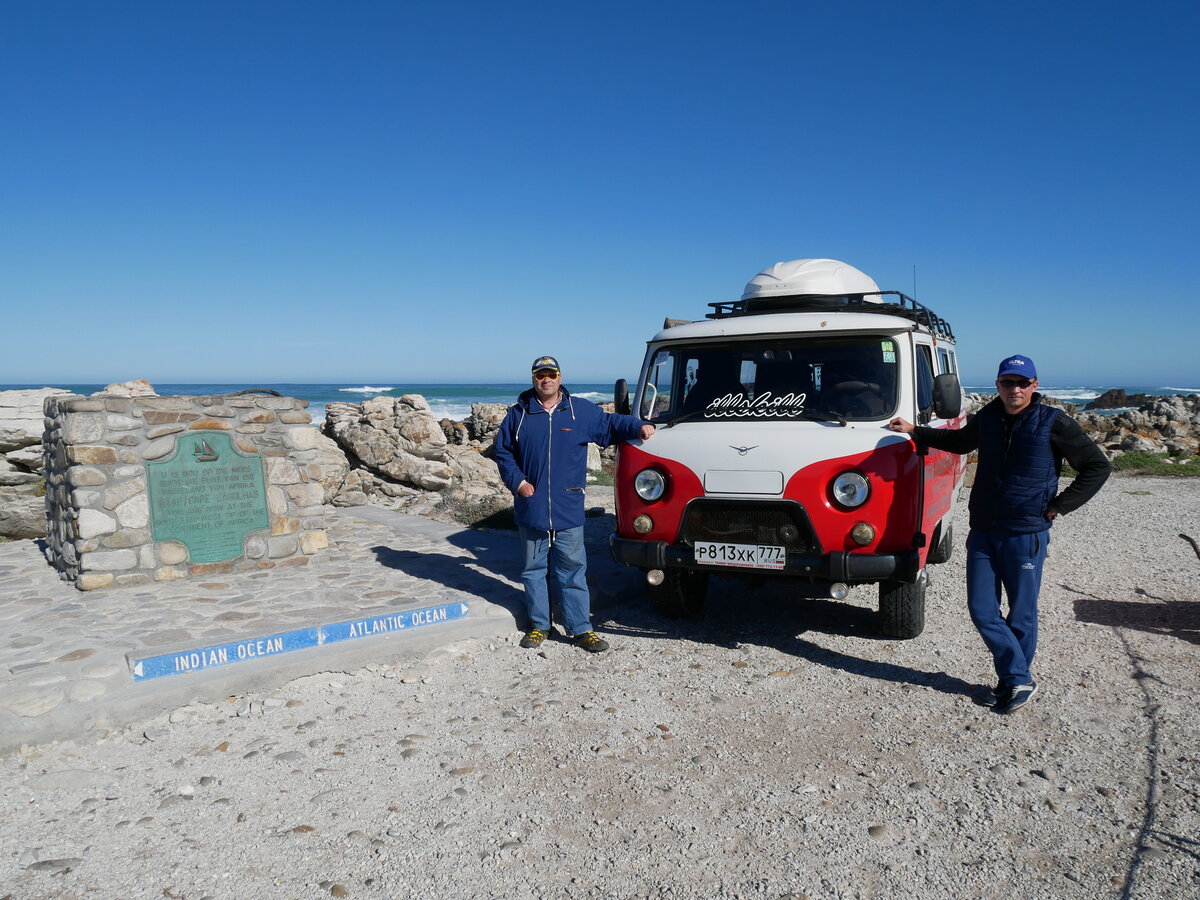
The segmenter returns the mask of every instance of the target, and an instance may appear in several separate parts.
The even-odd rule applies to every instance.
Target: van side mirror
[[[616,381],[614,387],[614,406],[616,413],[624,415],[629,415],[631,411],[629,392],[627,380],[622,378]]]
[[[934,376],[933,403],[934,414],[941,419],[954,419],[961,413],[962,403],[962,394],[958,376],[951,373]]]

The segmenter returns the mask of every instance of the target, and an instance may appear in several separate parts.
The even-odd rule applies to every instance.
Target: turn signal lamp
[[[636,532],[640,534],[647,534],[653,529],[654,525],[653,521],[649,515],[641,514],[636,517],[633,522],[633,527]]]

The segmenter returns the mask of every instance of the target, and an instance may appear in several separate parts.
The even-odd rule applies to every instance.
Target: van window
[[[937,351],[939,367],[937,373],[944,374],[957,374],[956,361],[955,355],[952,349],[939,347]]]
[[[655,356],[647,373],[646,388],[643,392],[639,412],[640,417],[646,420],[653,421],[661,419],[661,414],[671,406],[675,386],[676,358],[671,354],[660,350]],[[684,367],[680,367],[681,376],[691,376]]]
[[[836,417],[854,421],[888,417],[895,412],[897,389],[896,339],[886,336],[850,336],[778,337],[766,335],[755,341],[671,346],[657,350],[643,387],[640,406],[642,416],[658,423],[685,416],[690,420],[721,421],[753,421]]]
[[[932,348],[926,345],[918,344],[916,357],[917,367],[917,395],[918,417],[921,423],[928,422],[932,417],[933,395],[933,371]]]

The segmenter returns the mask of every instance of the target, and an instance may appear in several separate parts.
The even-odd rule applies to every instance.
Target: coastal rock
[[[71,394],[65,390],[53,388],[0,391],[0,537],[19,539],[43,537],[46,533],[44,490],[42,483],[42,437],[44,428],[43,405],[47,397]]]
[[[487,403],[481,402],[472,404],[470,417],[465,423],[470,439],[485,444],[490,445],[493,441],[507,412],[508,405],[500,403]]]
[[[107,385],[103,390],[91,396],[104,395],[128,398],[158,396],[153,386],[144,379],[141,379]]]
[[[469,432],[467,426],[463,423],[456,422],[448,418],[439,419],[439,424],[446,438],[448,445],[455,445],[459,446],[468,444],[470,440]]]
[[[1104,409],[1114,409],[1141,406],[1152,402],[1154,398],[1150,395],[1136,393],[1129,396],[1124,389],[1116,388],[1107,391],[1087,403],[1084,407],[1085,411]]]
[[[1130,452],[1144,452],[1181,457],[1195,455],[1200,447],[1200,394],[1153,397],[1135,409],[1121,411],[1111,415],[1105,415],[1095,412],[1083,412],[1076,417],[1082,427],[1111,457]]]
[[[0,487],[0,537],[15,539],[27,539],[44,537],[47,533],[45,500],[40,483]]]
[[[43,406],[45,399],[52,396],[70,395],[70,391],[54,388],[0,391],[0,454],[6,454],[19,449],[41,445],[44,427]]]
[[[371,471],[428,490],[439,490],[449,486],[454,473],[447,462],[446,439],[423,396],[409,394],[399,398],[375,397],[358,406],[351,404],[330,404],[326,411],[326,426],[334,440]]]
[[[473,446],[455,447],[448,447],[448,461],[458,481],[476,491],[487,493],[507,491],[495,463],[481,454],[479,450]]]
[[[408,512],[437,514],[459,521],[471,521],[475,508],[487,515],[512,503],[494,463],[466,440],[471,427],[445,420],[439,424],[423,396],[410,394],[399,397],[376,397],[359,404],[336,402],[326,406],[325,433],[344,449],[351,468],[331,502],[342,507],[369,501]]]

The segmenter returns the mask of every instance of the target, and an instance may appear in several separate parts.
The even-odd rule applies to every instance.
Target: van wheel
[[[885,637],[900,639],[910,639],[919,636],[924,628],[924,618],[927,575],[923,569],[914,583],[887,581],[879,583],[879,618],[880,630]]]
[[[927,557],[927,562],[931,564],[937,564],[944,563],[950,560],[953,552],[953,526],[946,524],[941,534],[938,542],[930,551]]]
[[[709,578],[708,574],[684,569],[668,569],[664,571],[665,578],[661,585],[649,589],[656,609],[661,614],[669,618],[679,618],[694,619],[703,615]]]

